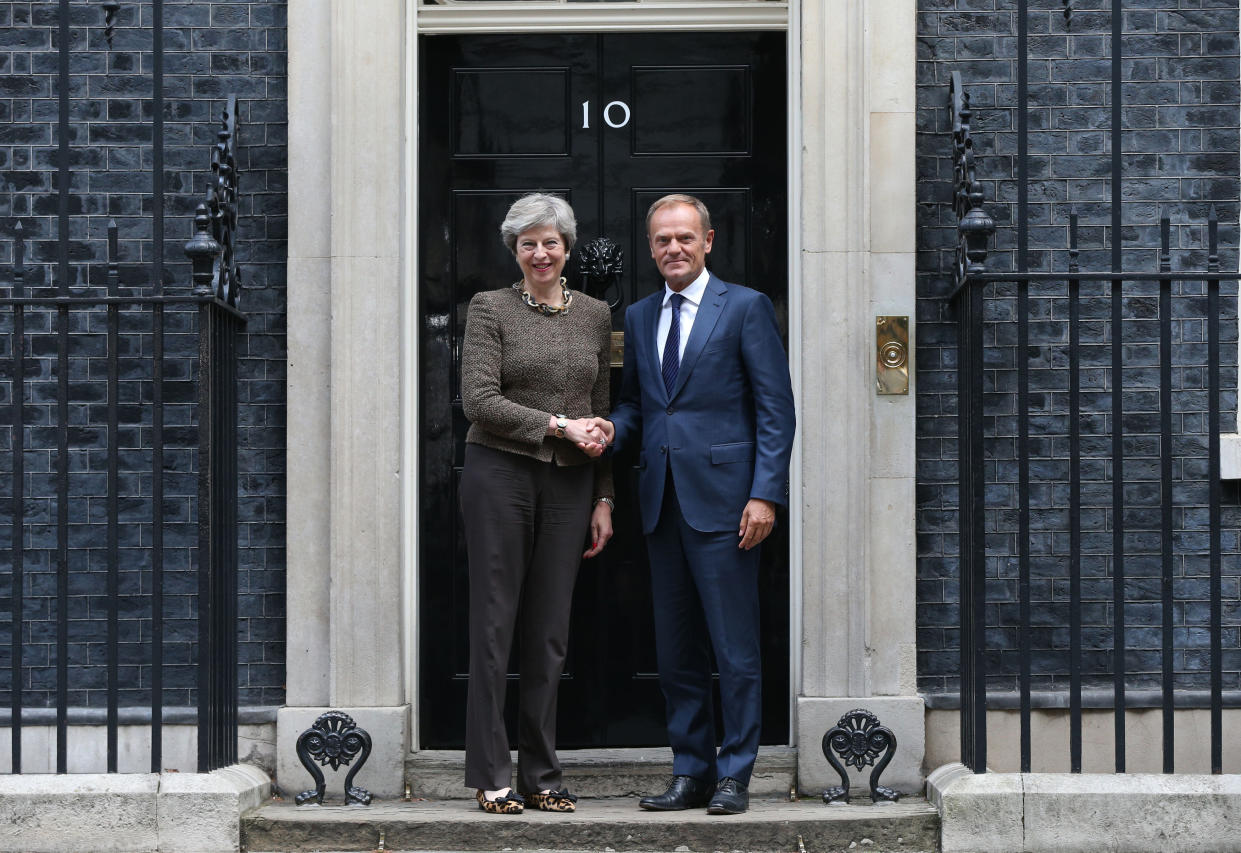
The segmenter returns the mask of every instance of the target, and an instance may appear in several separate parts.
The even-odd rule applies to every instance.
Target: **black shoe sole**
[[[707,813],[713,815],[734,815],[743,813],[748,810],[748,806],[738,809],[728,806],[713,804],[707,807]]]
[[[705,803],[689,804],[682,806],[669,807],[640,801],[639,804],[640,808],[650,811],[663,812],[681,811],[702,808],[706,805]]]

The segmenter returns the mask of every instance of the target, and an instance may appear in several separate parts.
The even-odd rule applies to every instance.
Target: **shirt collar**
[[[710,277],[709,271],[704,267],[699,276],[687,287],[680,291],[680,295],[696,306],[700,304]],[[661,304],[665,306],[669,304],[671,295],[675,292],[665,283],[665,295]]]

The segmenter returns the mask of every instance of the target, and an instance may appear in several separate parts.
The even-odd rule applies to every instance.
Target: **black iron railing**
[[[198,302],[199,365],[198,412],[199,435],[198,518],[199,599],[198,736],[200,771],[237,761],[237,528],[237,340],[246,320],[237,310],[242,283],[234,252],[234,237],[237,227],[236,98],[229,98],[211,163],[213,177],[208,206],[200,206],[195,219],[195,236],[185,247],[193,265],[194,295]]]
[[[959,245],[954,300],[959,326],[961,753],[963,763],[981,774],[987,767],[987,708],[1015,687],[1020,718],[1020,767],[1031,770],[1031,713],[1034,706],[1068,708],[1070,770],[1082,772],[1082,707],[1113,709],[1116,772],[1126,771],[1125,715],[1130,706],[1162,708],[1162,770],[1174,772],[1175,708],[1208,707],[1211,771],[1222,773],[1222,707],[1241,704],[1241,696],[1224,690],[1220,453],[1221,409],[1221,316],[1221,287],[1238,277],[1220,270],[1218,217],[1213,206],[1205,224],[1207,269],[1174,272],[1170,216],[1161,215],[1157,270],[1121,270],[1120,147],[1114,136],[1111,270],[1080,270],[1078,215],[1067,215],[1067,270],[1034,272],[1027,269],[1026,116],[1018,110],[1017,270],[989,272],[984,264],[995,223],[985,211],[974,162],[970,102],[956,73],[952,81]],[[1119,128],[1119,75],[1113,90],[1115,127]],[[1017,660],[1009,659],[1005,639],[1012,638]]]
[[[105,287],[71,287],[67,205],[61,205],[57,285],[53,291],[32,293],[26,285],[25,238],[18,223],[8,296],[0,296],[0,352],[7,353],[9,371],[0,369],[0,392],[7,400],[9,472],[0,471],[11,492],[0,513],[8,516],[9,535],[2,559],[9,562],[8,711],[13,773],[23,772],[23,729],[27,724],[55,726],[57,773],[68,770],[68,726],[78,724],[106,726],[106,770],[117,772],[119,725],[150,722],[150,770],[163,770],[162,730],[170,687],[187,702],[174,702],[179,722],[187,720],[182,705],[196,707],[199,771],[208,771],[237,761],[236,577],[237,573],[237,337],[246,320],[239,309],[240,279],[232,251],[237,212],[236,98],[228,98],[211,161],[213,178],[185,251],[193,263],[193,290],[165,293],[158,239],[146,288],[121,288],[118,227],[109,222]],[[196,659],[165,661],[165,637],[197,623]],[[155,235],[162,234],[161,187],[155,193]],[[187,596],[186,574],[197,574],[196,595]],[[164,595],[174,586],[179,605],[170,608]],[[61,187],[68,186],[67,158],[62,158]],[[107,577],[101,591],[90,581],[102,572]],[[102,680],[93,664],[103,655]],[[187,533],[196,512],[197,536]],[[43,583],[54,577],[54,598]],[[55,624],[54,636],[43,636],[47,624]],[[147,713],[134,706],[145,696]],[[166,572],[170,553],[178,565]]]
[[[210,160],[212,178],[185,251],[193,263],[193,285],[165,292],[165,100],[163,0],[151,0],[149,22],[139,6],[125,22],[121,3],[107,0],[98,7],[108,53],[119,25],[131,27],[122,68],[150,69],[150,189],[135,210],[130,187],[114,201],[132,217],[123,230],[109,222],[105,263],[73,229],[92,226],[84,203],[74,210],[74,169],[95,137],[75,121],[70,99],[81,92],[82,72],[71,73],[71,53],[102,48],[67,0],[57,0],[56,7],[55,238],[34,242],[16,225],[7,295],[0,275],[0,419],[0,522],[0,606],[8,617],[8,642],[0,653],[0,677],[9,691],[1,700],[11,734],[11,772],[23,772],[23,733],[32,725],[55,729],[55,771],[69,770],[69,726],[105,726],[107,771],[117,772],[121,725],[150,725],[150,770],[163,770],[163,726],[166,721],[198,725],[198,770],[209,770],[236,761],[237,697],[236,607],[237,539],[237,334],[246,321],[239,308],[240,279],[233,253],[237,218],[237,99],[227,98]],[[149,64],[142,57],[134,29],[150,33]],[[47,208],[32,200],[32,217]]]

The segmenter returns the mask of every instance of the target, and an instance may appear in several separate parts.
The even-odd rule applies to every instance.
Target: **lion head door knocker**
[[[623,251],[608,237],[597,237],[577,249],[578,257],[578,271],[582,281],[582,290],[591,296],[605,301],[613,312],[622,305],[621,279],[623,274]],[[614,293],[615,299],[609,299],[609,292]]]
[[[840,776],[842,785],[826,789],[822,799],[827,804],[848,799],[849,783],[844,765],[853,766],[859,770],[878,761],[870,777],[870,793],[872,802],[897,800],[900,795],[897,791],[878,785],[879,777],[894,756],[897,746],[895,735],[886,727],[882,726],[874,714],[864,709],[855,709],[842,716],[836,725],[826,732],[822,741],[822,750],[827,760]],[[843,766],[837,755],[844,759]]]
[[[373,794],[362,788],[353,786],[352,781],[369,757],[372,747],[371,736],[364,730],[357,727],[350,716],[340,711],[329,711],[318,717],[313,725],[299,736],[296,745],[297,756],[315,781],[315,787],[297,794],[294,802],[300,806],[312,800],[322,806],[326,788],[325,777],[318,765],[330,765],[334,771],[343,765],[348,766],[360,752],[360,757],[348,773],[344,783],[346,804],[370,805]]]

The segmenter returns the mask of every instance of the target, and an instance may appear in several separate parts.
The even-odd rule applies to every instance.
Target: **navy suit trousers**
[[[692,776],[709,782],[728,776],[748,786],[757,754],[761,720],[761,671],[758,592],[759,548],[740,550],[738,531],[702,532],[691,527],[683,517],[669,471],[658,523],[647,539],[650,562],[660,684],[666,700],[668,733],[674,754],[673,774]],[[717,757],[709,651],[713,650],[719,669],[724,735]]]

